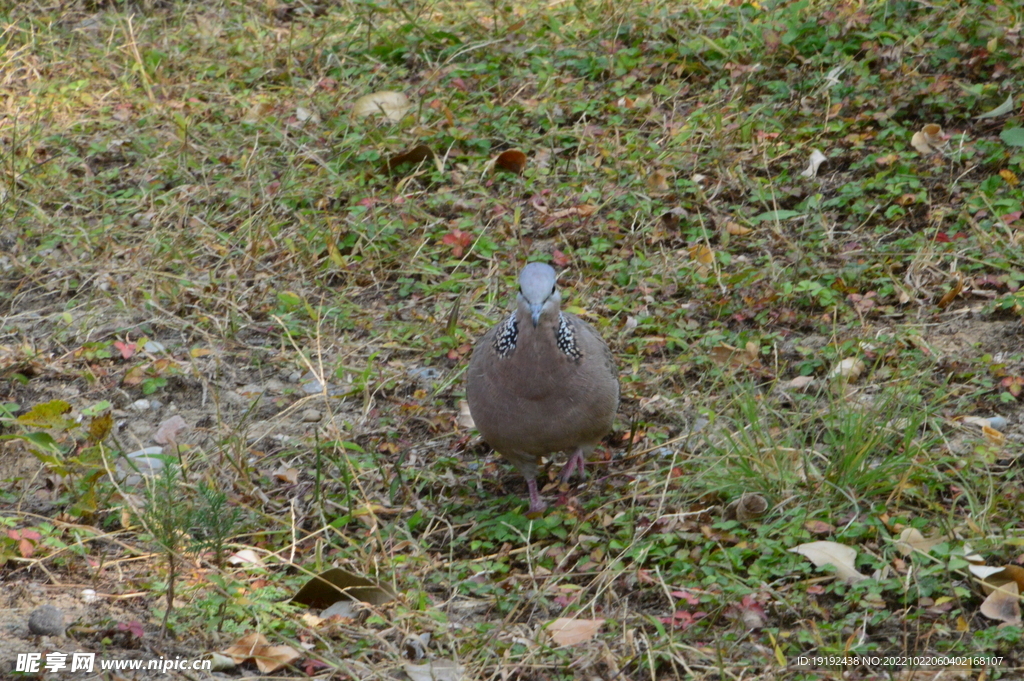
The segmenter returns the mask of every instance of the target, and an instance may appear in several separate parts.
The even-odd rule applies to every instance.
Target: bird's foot
[[[527,479],[530,505],[527,513],[527,517],[540,517],[546,509],[547,505],[540,496],[538,489],[537,483],[535,479]]]
[[[582,448],[577,448],[570,457],[560,473],[559,478],[562,482],[568,482],[578,467],[580,476],[585,478],[585,457]]]

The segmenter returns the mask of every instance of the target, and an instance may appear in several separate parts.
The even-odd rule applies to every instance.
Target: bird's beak
[[[530,304],[530,310],[532,322],[534,327],[538,325],[540,316],[543,308],[543,304]]]

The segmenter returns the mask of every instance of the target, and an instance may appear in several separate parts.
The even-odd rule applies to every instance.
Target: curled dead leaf
[[[809,161],[808,167],[799,174],[804,177],[812,178],[816,176],[820,167],[828,159],[825,155],[817,149],[813,149]]]
[[[250,633],[238,640],[222,652],[229,657],[237,664],[247,660],[253,660],[261,672],[265,674],[273,673],[301,657],[301,653],[289,646],[271,646],[264,635],[257,633]]]
[[[961,273],[957,273],[957,280],[938,302],[938,306],[940,309],[944,309],[962,292],[964,285],[964,279]]]
[[[517,149],[510,149],[503,152],[497,156],[494,162],[495,167],[515,174],[522,174],[525,170],[528,160],[526,154]]]
[[[339,568],[331,568],[310,579],[292,598],[293,602],[315,608],[325,608],[342,599],[363,601],[375,605],[380,605],[394,599],[396,595],[390,588],[374,581]]]
[[[744,523],[754,520],[763,516],[767,510],[768,506],[767,500],[762,495],[751,493],[745,493],[729,504],[724,511],[724,516],[727,520],[734,519]]]
[[[937,150],[942,145],[946,138],[940,125],[934,124],[927,124],[919,131],[914,134],[911,141],[911,145],[921,154],[930,154]]]
[[[725,226],[725,229],[728,234],[736,236],[743,236],[751,233],[754,230],[743,226],[736,222],[732,221],[728,221]]]
[[[1009,625],[1020,625],[1022,622],[1019,598],[1020,590],[1016,582],[1008,582],[992,590],[980,607],[980,613],[991,619],[998,620]]]

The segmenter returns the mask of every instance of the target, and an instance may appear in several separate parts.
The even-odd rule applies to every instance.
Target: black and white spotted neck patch
[[[495,351],[499,357],[508,357],[515,349],[518,338],[518,323],[514,312],[500,324],[495,334],[493,341],[493,346]]]
[[[575,361],[580,359],[582,355],[577,344],[575,332],[564,315],[559,314],[559,323],[556,332],[556,343],[558,347],[566,356]]]

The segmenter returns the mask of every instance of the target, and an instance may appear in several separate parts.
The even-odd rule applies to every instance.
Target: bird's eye
[[[556,289],[556,285],[553,285],[551,291],[552,292],[548,295],[552,295],[554,294]]]

